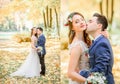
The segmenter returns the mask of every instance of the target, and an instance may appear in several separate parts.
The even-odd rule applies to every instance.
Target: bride
[[[37,38],[36,29],[34,26],[31,30],[31,48],[30,52],[25,61],[20,67],[21,68],[17,68],[19,69],[15,72],[9,75],[12,76],[20,76],[29,77],[40,76],[41,66],[39,62],[39,58],[37,52],[37,48],[35,47],[37,44]]]
[[[68,67],[68,72],[67,72],[69,79],[69,84],[84,84],[84,83],[86,80],[86,78],[85,78],[80,75],[79,76],[79,71],[83,69],[88,70],[89,70],[89,63],[88,54],[87,52],[88,48],[91,44],[91,42],[89,38],[87,33],[85,31],[86,27],[86,23],[84,19],[83,15],[77,12],[75,12],[71,13],[68,17],[68,22],[64,25],[69,26],[69,45],[70,43],[69,47],[70,57]]]

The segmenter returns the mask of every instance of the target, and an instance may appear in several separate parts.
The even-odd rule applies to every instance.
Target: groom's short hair
[[[108,23],[107,18],[103,15],[96,13],[92,15],[94,16],[92,17],[97,17],[97,23],[103,24],[102,25],[102,30],[103,32],[106,28],[107,30]]]
[[[36,28],[43,32],[43,28],[40,27]]]

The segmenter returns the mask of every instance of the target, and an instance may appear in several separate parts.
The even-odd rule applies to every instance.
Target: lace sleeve
[[[80,41],[74,43],[70,45],[69,46],[69,54],[73,48],[79,46],[81,47],[82,52],[86,51],[87,50],[87,46],[84,42]]]

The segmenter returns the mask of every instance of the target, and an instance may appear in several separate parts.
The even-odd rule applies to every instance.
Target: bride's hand
[[[109,38],[109,34],[107,30],[103,31],[100,33],[105,36],[107,38]]]

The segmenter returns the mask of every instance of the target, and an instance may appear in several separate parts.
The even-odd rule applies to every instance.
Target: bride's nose
[[[87,26],[88,26],[87,22],[86,25]]]
[[[83,22],[80,22],[80,25],[83,25]]]

